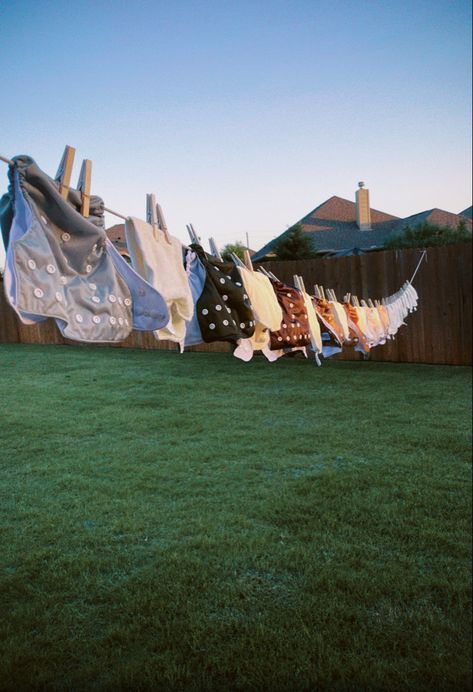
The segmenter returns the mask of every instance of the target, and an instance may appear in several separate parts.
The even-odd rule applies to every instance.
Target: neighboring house
[[[364,187],[364,183],[359,183],[355,202],[334,196],[317,207],[299,221],[305,232],[311,234],[315,248],[322,255],[343,255],[358,254],[383,248],[386,240],[390,235],[398,233],[407,225],[412,227],[422,222],[456,228],[461,220],[467,220],[467,228],[471,229],[471,207],[459,215],[438,209],[432,209],[405,218],[401,218],[370,208],[369,201],[369,190]],[[262,248],[252,257],[252,261],[261,261],[275,257],[274,249],[276,242],[289,231],[285,231]]]
[[[463,216],[470,219],[471,221],[472,217],[472,211],[473,207],[471,206],[461,212],[460,211],[460,216]]]
[[[121,255],[129,262],[131,261],[126,242],[125,233],[125,224],[117,224],[105,230],[108,237],[112,242]]]

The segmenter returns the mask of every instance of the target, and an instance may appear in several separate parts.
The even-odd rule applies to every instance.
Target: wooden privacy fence
[[[413,283],[420,296],[418,311],[406,317],[407,326],[402,326],[395,339],[373,349],[370,355],[370,360],[381,361],[461,365],[471,365],[472,330],[471,243],[428,249],[426,257]],[[283,281],[291,282],[294,274],[302,274],[307,289],[311,290],[315,283],[334,289],[339,299],[348,291],[361,298],[381,298],[397,291],[406,279],[410,279],[421,254],[421,250],[409,249],[368,253],[364,255],[326,259],[269,262],[264,265]],[[78,344],[63,338],[52,319],[31,327],[22,325],[8,304],[1,285],[0,290],[0,342],[39,344]],[[176,350],[176,345],[166,341],[159,342],[149,332],[133,332],[125,341],[109,346],[127,348]],[[191,351],[226,352],[232,348],[226,343],[219,342],[214,344],[204,344],[187,349]],[[362,356],[350,348],[333,358],[344,360],[358,360]]]

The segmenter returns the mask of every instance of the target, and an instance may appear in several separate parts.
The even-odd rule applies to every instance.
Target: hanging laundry
[[[206,272],[204,266],[195,252],[189,249],[186,255],[186,271],[194,305],[194,310],[192,318],[186,322],[185,347],[192,346],[202,343],[203,339],[199,323],[197,311],[197,304],[204,288],[206,277]]]
[[[236,344],[239,339],[247,338],[253,335],[255,330],[255,320],[249,298],[245,290],[240,276],[233,263],[222,262],[206,254],[200,244],[194,243],[189,246],[196,254],[206,270],[206,276],[203,290],[196,304],[196,310],[203,340],[208,343],[218,341],[226,341]]]
[[[7,241],[4,283],[7,298],[23,322],[29,324],[53,317],[64,337],[87,342],[112,342],[124,340],[133,329],[152,330],[168,321],[167,309],[160,295],[132,270],[107,239],[103,225],[103,202],[97,197],[91,197],[91,218],[85,218],[75,210],[80,204],[81,197],[79,192],[70,189],[67,202],[59,193],[56,182],[47,176],[29,156],[14,157],[9,170],[10,186],[0,205],[2,216],[2,232]]]
[[[344,307],[347,317],[348,324],[357,340],[355,347],[354,345],[355,350],[367,355],[371,349],[366,336],[361,326],[358,314],[356,308],[348,303],[344,303]]]
[[[251,360],[254,351],[261,350],[269,361],[273,361],[282,355],[271,351],[270,346],[270,332],[279,330],[283,319],[283,313],[271,283],[269,279],[262,274],[240,266],[238,269],[253,310],[254,319],[256,323],[254,333],[250,338],[240,340],[234,352],[235,356],[245,361]]]
[[[180,344],[182,351],[186,330],[186,322],[191,319],[194,311],[194,305],[187,275],[183,264],[182,243],[176,238],[169,235],[169,243],[165,238],[163,232],[144,221],[130,216],[125,223],[125,236],[132,264],[136,271],[154,287],[163,297],[166,303],[170,317],[168,324],[154,332],[157,339],[174,341]]]
[[[320,326],[311,296],[301,289],[300,293],[301,293],[304,303],[308,318],[309,326],[309,331],[312,349],[314,353],[317,364],[320,365],[319,355],[323,353],[323,344]]]
[[[322,298],[313,297],[312,300],[314,309],[318,318],[327,331],[328,338],[323,337],[323,345],[322,354],[327,358],[342,351],[341,347],[348,333],[348,326],[347,321],[343,324],[338,313],[332,302]]]
[[[272,287],[282,311],[283,316],[280,328],[276,331],[270,331],[270,350],[279,350],[283,348],[298,347],[306,346],[310,344],[310,339],[308,315],[302,295],[294,288],[286,285],[279,281],[271,280]]]
[[[366,315],[369,328],[373,336],[373,340],[372,347],[380,345],[386,343],[386,337],[383,324],[381,320],[379,312],[376,307],[367,305],[362,307],[364,307]]]

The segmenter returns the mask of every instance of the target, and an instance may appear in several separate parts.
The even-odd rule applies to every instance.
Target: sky
[[[145,217],[146,193],[154,192],[164,211],[170,232],[187,243],[186,223],[192,223],[203,240],[212,235],[219,246],[249,237],[250,247],[256,250],[334,194],[352,200],[360,179],[370,190],[371,207],[402,217],[435,207],[458,213],[471,204],[471,4],[462,0],[359,0],[172,0],[76,0],[72,4],[57,0],[0,0],[0,154],[9,157],[23,153],[32,156],[43,170],[54,176],[66,143],[77,148],[73,179],[77,181],[82,157],[93,160],[92,192],[104,198],[106,206],[126,215]],[[7,187],[6,166],[0,162],[0,195]],[[107,227],[121,221],[107,214]]]

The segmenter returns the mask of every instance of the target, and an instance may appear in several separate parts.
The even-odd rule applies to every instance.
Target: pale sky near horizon
[[[54,174],[66,143],[77,148],[73,180],[77,179],[81,158],[93,159],[93,193],[102,195],[107,206],[126,215],[144,216],[146,192],[156,192],[172,233],[187,243],[185,223],[192,222],[202,237],[214,236],[219,246],[249,235],[251,248],[259,248],[333,194],[353,200],[359,179],[369,187],[372,207],[401,217],[435,207],[458,213],[471,203],[471,5],[464,0],[323,1],[291,0],[145,0],[132,3],[115,0],[79,0],[68,4],[55,0],[0,2],[0,63],[2,70],[0,121],[0,153],[6,157],[29,153],[50,176]],[[0,194],[7,190],[6,166],[0,163]],[[120,221],[108,216],[108,226]]]

